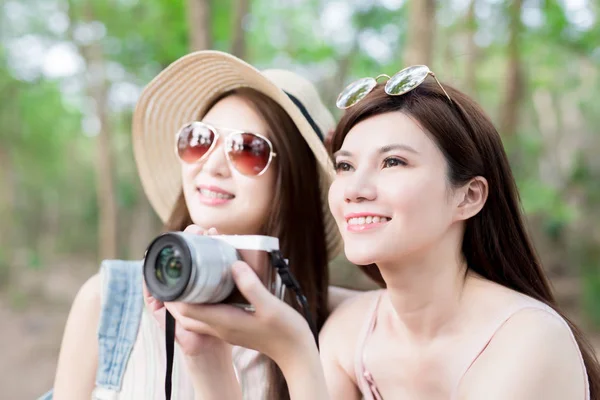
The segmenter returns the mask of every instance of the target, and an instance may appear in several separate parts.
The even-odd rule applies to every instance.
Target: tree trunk
[[[244,29],[244,18],[248,15],[250,8],[250,0],[235,0],[233,18],[231,54],[244,60],[246,56],[246,33]]]
[[[500,112],[500,133],[504,135],[515,135],[519,120],[519,110],[524,91],[523,86],[524,82],[522,74],[520,55],[520,35],[522,27],[521,20],[521,16],[522,0],[514,0],[509,7],[510,27],[508,49],[508,59],[505,90],[505,95]]]
[[[334,105],[339,94],[346,85],[351,83],[347,81],[350,70],[355,57],[358,52],[358,37],[361,32],[357,32],[356,36],[355,36],[350,49],[338,59],[336,68],[335,75],[328,79],[323,88],[326,90],[322,90],[323,100],[326,105]],[[324,132],[324,135],[328,136],[331,132]]]
[[[17,244],[15,238],[17,234],[17,227],[14,222],[15,211],[15,172],[11,165],[10,154],[7,149],[0,147],[0,219],[4,228],[0,230],[0,289],[10,283],[10,274],[12,269],[14,248]]]
[[[189,43],[190,51],[196,51],[210,49],[212,46],[212,32],[211,9],[210,0],[187,0],[188,19],[189,31]]]
[[[467,33],[466,37],[467,47],[466,51],[467,55],[465,70],[465,89],[469,95],[474,97],[476,94],[476,80],[477,50],[477,46],[474,39],[477,28],[476,15],[475,17],[476,0],[471,0],[466,17],[466,24]]]
[[[127,248],[127,255],[128,259],[138,259],[142,258],[147,247],[152,239],[160,233],[161,229],[161,224],[146,197],[141,195],[125,222],[127,226],[123,227],[124,231],[128,231]],[[143,193],[141,187],[138,192]]]
[[[404,57],[404,66],[419,64],[431,65],[433,58],[433,46],[435,30],[435,22],[436,0],[411,0],[409,3],[409,24]]]
[[[105,79],[101,79],[97,84],[93,84],[90,88],[90,94],[96,103],[96,111],[100,124],[100,131],[97,138],[96,170],[97,174],[97,191],[100,221],[99,244],[99,256],[103,259],[117,257],[117,209],[115,200],[114,181],[112,168],[111,131],[107,102],[107,83]],[[99,44],[93,44],[90,49],[93,55],[89,67],[96,65],[98,69],[103,68],[102,52]]]
[[[87,90],[89,97],[95,102],[95,115],[98,119],[100,127],[97,137],[96,154],[96,183],[97,199],[99,210],[98,255],[100,259],[117,258],[117,208],[115,198],[114,182],[112,166],[111,134],[112,130],[108,107],[108,84],[105,74],[105,67],[103,51],[100,42],[96,41],[87,45],[78,47],[85,61],[87,74]],[[87,3],[83,14],[83,22],[90,22],[94,20],[94,14],[90,3]]]

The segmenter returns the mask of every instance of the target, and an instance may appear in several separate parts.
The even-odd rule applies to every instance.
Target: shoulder
[[[351,368],[354,353],[360,333],[370,316],[369,314],[378,298],[382,294],[380,290],[359,293],[347,299],[340,304],[329,317],[321,331],[320,337],[321,347],[321,353],[330,358],[337,359],[343,367]]]
[[[338,306],[346,301],[351,298],[362,292],[357,290],[344,288],[335,286],[328,286],[328,309],[330,313],[334,311]]]
[[[73,308],[83,308],[89,310],[96,310],[99,314],[101,303],[101,287],[102,283],[100,274],[95,274],[86,281],[79,290],[73,302]]]
[[[93,389],[98,357],[98,346],[96,331],[100,317],[101,301],[101,286],[100,275],[96,274],[87,280],[79,290],[73,302],[66,324],[57,366],[54,389],[54,398],[89,398]]]
[[[555,399],[564,398],[583,399],[586,377],[581,361],[580,351],[565,320],[550,309],[534,307],[522,309],[509,318],[495,334],[486,348],[465,376],[461,388],[461,393],[469,393],[468,398],[493,392],[497,398],[510,398],[517,399],[536,398]]]
[[[92,326],[96,328],[100,317],[101,309],[102,295],[101,293],[102,289],[101,274],[96,274],[91,277],[82,285],[74,299],[68,319],[67,324],[76,327],[85,325],[86,326]]]
[[[327,320],[322,330],[322,334],[325,339],[335,333],[342,331],[347,332],[360,330],[361,327],[356,323],[359,321],[366,321],[369,311],[371,311],[375,302],[381,294],[381,290],[371,291],[357,293],[352,296],[347,298],[339,304]]]
[[[535,308],[526,308],[514,314],[499,331],[497,336],[492,341],[491,346],[495,340],[498,346],[508,345],[519,347],[531,356],[531,362],[544,361],[564,361],[570,359],[579,360],[579,349],[565,320],[558,314],[550,310]]]

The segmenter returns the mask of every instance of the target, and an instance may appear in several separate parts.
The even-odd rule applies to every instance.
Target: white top
[[[94,394],[94,399],[103,400],[143,400],[164,399],[164,383],[166,362],[165,337],[164,333],[147,309],[144,308],[137,337],[124,374],[121,393],[105,393],[101,390],[97,390]],[[234,346],[233,353],[234,365],[238,379],[241,383],[244,400],[261,400],[265,398],[268,358],[256,351]],[[175,342],[172,381],[172,400],[194,400],[194,390],[190,379],[184,366],[183,353]]]

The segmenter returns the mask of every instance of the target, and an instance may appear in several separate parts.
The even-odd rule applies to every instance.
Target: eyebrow
[[[420,153],[412,147],[404,144],[392,144],[381,147],[378,151],[379,154],[384,154],[396,150],[404,150],[416,154]],[[344,156],[348,157],[353,155],[351,152],[344,150],[339,150],[333,154],[334,158],[340,156]]]

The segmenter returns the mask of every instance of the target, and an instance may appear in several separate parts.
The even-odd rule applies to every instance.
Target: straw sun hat
[[[201,51],[186,55],[168,66],[145,87],[137,104],[133,118],[133,149],[142,185],[151,204],[163,222],[169,218],[182,187],[180,162],[174,152],[175,133],[185,124],[194,121],[207,112],[207,107],[221,94],[240,87],[250,87],[270,97],[284,109],[294,122],[315,156],[319,167],[320,184],[328,253],[331,260],[341,249],[341,238],[337,227],[328,207],[327,193],[334,174],[332,163],[323,144],[323,138],[335,125],[334,118],[322,102],[314,86],[307,80],[289,71],[279,70],[268,70],[261,72],[243,61],[229,54],[216,51]]]

